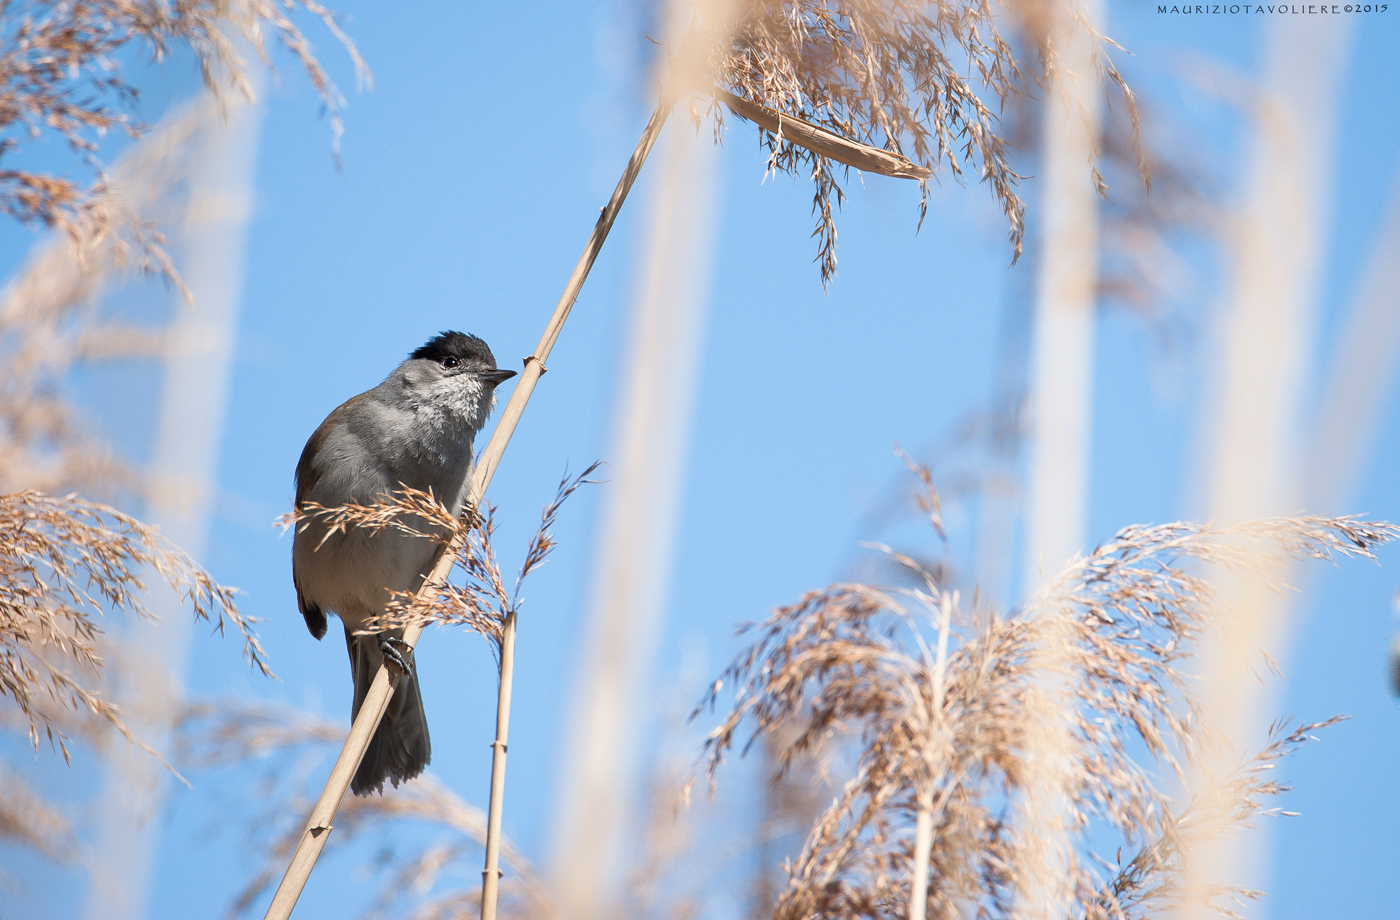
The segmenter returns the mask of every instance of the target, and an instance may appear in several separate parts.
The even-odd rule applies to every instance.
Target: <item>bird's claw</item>
[[[412,675],[413,668],[408,656],[412,656],[413,648],[402,639],[386,635],[379,635],[377,639],[379,649],[386,660],[390,662],[404,675]],[[400,647],[404,650],[400,652]]]

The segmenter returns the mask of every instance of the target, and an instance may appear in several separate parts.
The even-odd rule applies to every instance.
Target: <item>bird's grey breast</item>
[[[409,386],[401,372],[392,375],[371,393],[381,410],[373,416],[373,424],[365,426],[362,436],[374,443],[374,453],[385,460],[387,475],[395,481],[423,491],[431,491],[455,516],[460,510],[467,474],[471,466],[473,439],[476,429],[454,400],[442,398],[434,393],[423,393]]]

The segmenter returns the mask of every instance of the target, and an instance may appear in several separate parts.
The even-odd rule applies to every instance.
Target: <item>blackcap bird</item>
[[[487,344],[475,336],[449,331],[435,337],[416,350],[378,386],[349,400],[329,414],[308,440],[295,471],[297,510],[309,501],[325,507],[382,502],[403,486],[432,493],[457,517],[464,501],[472,459],[473,440],[495,405],[495,387],[516,373],[499,369]],[[393,591],[417,591],[433,564],[437,543],[390,529],[374,532],[354,528],[327,536],[327,526],[313,517],[296,532],[293,548],[293,574],[299,608],[312,635],[319,640],[327,631],[326,613],[338,614],[344,626],[354,682],[353,721],[385,657],[404,672],[351,785],[358,796],[416,777],[430,762],[430,743],[419,684],[400,630],[365,636],[353,635],[371,618],[384,612]]]

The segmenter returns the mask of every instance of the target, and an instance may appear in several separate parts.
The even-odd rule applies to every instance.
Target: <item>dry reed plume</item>
[[[781,920],[821,917],[906,917],[911,915],[939,917],[1018,917],[1034,910],[1016,901],[1042,842],[1026,835],[1037,736],[1048,718],[1069,724],[1069,796],[1063,804],[1074,847],[1066,862],[1071,917],[1145,918],[1189,899],[1206,899],[1229,915],[1228,899],[1258,895],[1238,888],[1188,892],[1182,878],[1181,851],[1196,841],[1229,833],[1269,810],[1263,801],[1287,788],[1267,777],[1269,768],[1327,722],[1290,728],[1276,725],[1268,744],[1228,775],[1215,777],[1209,795],[1179,804],[1161,790],[1152,768],[1165,767],[1176,776],[1217,740],[1203,735],[1193,692],[1177,668],[1217,619],[1211,587],[1192,569],[1207,563],[1276,581],[1288,559],[1364,556],[1399,533],[1395,527],[1344,518],[1305,517],[1257,521],[1233,527],[1187,524],[1126,528],[1087,557],[1077,559],[1054,581],[1006,618],[968,616],[930,568],[895,550],[886,551],[921,582],[907,591],[840,583],[809,594],[749,630],[760,637],[728,667],[701,704],[713,707],[728,684],[737,700],[706,743],[704,759],[711,781],[744,730],[776,747],[779,769],[812,752],[849,751],[854,774],[812,828],[772,915]],[[1044,643],[1063,635],[1058,656],[1064,709],[1045,713]]]
[[[251,621],[236,610],[231,590],[221,586],[184,554],[164,541],[154,529],[111,508],[69,496],[60,498],[28,491],[0,496],[0,694],[11,698],[26,722],[30,742],[37,747],[41,730],[68,758],[67,736],[46,703],[68,712],[87,713],[103,718],[131,741],[140,743],[123,724],[120,708],[92,687],[105,662],[97,647],[99,620],[110,609],[131,618],[148,618],[145,577],[152,571],[182,597],[197,618],[210,622],[221,634],[229,621],[243,637],[245,657],[265,674],[270,674],[261,645],[251,630]]]
[[[36,248],[29,261],[0,293],[0,563],[0,692],[15,700],[17,718],[5,720],[7,728],[24,728],[36,745],[40,729],[69,757],[69,741],[79,739],[96,753],[106,753],[114,733],[154,754],[127,722],[134,713],[119,707],[109,685],[110,666],[128,651],[103,633],[97,618],[115,610],[130,618],[150,617],[144,596],[148,579],[163,580],[202,617],[222,631],[226,617],[244,637],[246,654],[265,673],[270,673],[249,621],[238,614],[232,594],[150,527],[107,506],[53,493],[75,489],[101,494],[122,486],[147,491],[159,485],[113,457],[96,421],[81,414],[64,388],[71,370],[113,360],[152,360],[179,346],[159,327],[140,328],[102,314],[96,299],[106,282],[119,272],[128,253],[119,235],[99,233],[85,237],[59,233]],[[123,209],[175,227],[191,213],[187,183],[199,155],[190,149],[209,126],[211,107],[181,106],[119,158],[111,172]],[[24,814],[59,813],[36,797]],[[93,854],[68,847],[63,855],[84,861]]]
[[[581,486],[598,482],[590,478],[603,464],[595,462],[577,476],[563,476],[554,497],[543,509],[539,526],[532,537],[512,588],[508,590],[494,551],[495,509],[488,505],[470,520],[454,518],[432,493],[404,487],[375,504],[326,507],[310,501],[279,518],[279,527],[301,527],[313,519],[326,527],[326,537],[355,528],[374,534],[387,530],[457,546],[456,567],[464,576],[461,584],[446,583],[432,596],[417,597],[413,592],[395,592],[383,615],[367,622],[363,635],[430,623],[466,627],[488,638],[499,663],[504,622],[520,610],[522,586],[526,578],[544,564],[557,545],[551,532],[563,504]]]
[[[70,371],[111,361],[152,361],[186,345],[158,326],[138,327],[103,313],[97,300],[102,288],[125,267],[124,241],[108,233],[80,239],[60,232],[36,247],[29,260],[0,293],[0,549],[0,692],[16,699],[14,710],[0,707],[5,729],[25,730],[36,744],[40,729],[69,755],[69,742],[77,740],[99,757],[114,754],[113,740],[135,742],[149,754],[146,708],[124,688],[119,706],[114,674],[129,674],[122,660],[148,654],[104,633],[97,618],[115,610],[128,617],[147,618],[144,581],[164,580],[203,617],[222,627],[226,616],[238,629],[255,664],[267,674],[262,648],[233,604],[232,594],[148,526],[107,507],[62,494],[74,489],[106,497],[121,489],[152,495],[166,484],[116,459],[101,434],[101,424],[74,405],[65,387]],[[213,105],[180,106],[118,159],[110,173],[123,209],[176,230],[200,213],[191,203],[189,180],[198,163],[201,137],[220,116]],[[56,847],[51,834],[61,812],[8,775],[12,819],[0,821],[0,836],[13,837],[42,853],[91,868],[98,851],[76,846],[71,828]],[[131,661],[143,675],[161,670],[163,662]]]
[[[56,135],[96,178],[89,189],[49,171],[0,169],[0,214],[61,230],[42,244],[0,294],[0,494],[0,537],[0,693],[13,698],[23,727],[37,748],[40,730],[69,757],[68,741],[77,735],[101,752],[113,731],[154,754],[132,731],[104,683],[104,667],[118,651],[96,622],[109,611],[146,619],[145,579],[163,579],[194,611],[222,632],[226,618],[243,635],[246,655],[263,673],[270,674],[250,620],[239,615],[231,593],[148,526],[103,504],[49,494],[76,488],[104,493],[116,486],[160,487],[113,457],[92,419],[81,417],[63,387],[72,369],[105,361],[157,358],[182,345],[159,328],[137,328],[101,314],[96,299],[109,279],[133,269],[163,274],[188,298],[159,230],[182,228],[202,215],[191,200],[190,180],[199,167],[201,133],[207,133],[221,106],[187,104],[168,114],[153,131],[132,120],[138,89],[122,76],[118,57],[141,46],[156,60],[187,49],[200,64],[206,87],[224,108],[253,99],[243,55],[251,51],[270,67],[264,36],[275,35],[307,71],[339,132],[339,97],[291,16],[297,4],[246,0],[220,4],[126,0],[67,3],[0,2],[0,157],[16,155],[46,134]],[[58,859],[79,855],[58,812],[9,776],[11,792],[0,831]],[[109,170],[98,158],[102,139],[115,130],[138,139]],[[358,54],[323,6],[305,4],[345,44],[359,72],[365,72]]]
[[[122,75],[119,54],[138,47],[158,62],[180,49],[189,51],[197,61],[206,86],[219,97],[232,93],[251,98],[244,55],[250,51],[269,67],[268,35],[288,49],[310,78],[339,136],[341,98],[292,16],[299,8],[320,20],[349,53],[360,76],[369,74],[353,43],[341,30],[333,13],[313,0],[236,0],[214,3],[203,0],[82,0],[58,3],[35,0],[0,1],[0,158],[14,153],[25,144],[46,134],[56,135],[97,175],[96,185],[86,189],[56,173],[0,168],[0,213],[64,230],[76,240],[107,237],[119,242],[118,255],[155,253],[156,267],[168,268],[151,227],[112,196],[98,155],[101,139],[111,131],[139,137],[145,128],[132,117],[139,90]]]
[[[908,159],[915,170],[898,173],[921,181],[920,224],[927,208],[926,180],[944,168],[961,184],[969,172],[990,186],[1008,222],[1014,253],[1019,256],[1024,232],[1024,207],[1016,191],[1021,177],[1014,171],[1000,122],[1002,111],[1037,82],[1044,84],[1060,68],[1057,42],[1036,25],[1044,12],[1037,3],[989,3],[984,0],[885,3],[872,0],[753,0],[744,4],[730,41],[714,49],[711,61],[717,85],[743,100],[794,117],[864,145]],[[769,152],[768,171],[810,176],[814,186],[813,209],[822,281],[828,283],[836,271],[836,211],[844,197],[830,154],[794,143],[791,135],[760,125],[760,142]],[[1132,96],[1103,49],[1107,42],[1093,30],[1073,4],[1079,27],[1087,31],[1094,50],[1094,66],[1125,92],[1128,112],[1135,112]],[[1029,64],[1003,33],[1009,20],[1028,36],[1036,61]],[[745,116],[743,108],[729,103],[731,110]],[[1097,179],[1096,163],[1085,164]]]
[[[110,278],[133,269],[163,275],[189,298],[165,246],[163,231],[177,230],[200,213],[189,199],[189,182],[202,150],[197,140],[221,108],[253,99],[244,54],[253,53],[270,67],[266,36],[276,36],[306,70],[339,132],[339,96],[301,31],[289,17],[298,6],[321,19],[347,49],[359,74],[368,74],[352,42],[340,31],[332,14],[319,4],[248,0],[224,3],[111,0],[71,3],[0,1],[0,158],[22,153],[27,145],[55,133],[97,177],[91,189],[49,172],[0,169],[0,213],[63,230],[45,243],[0,294],[0,491],[35,487],[50,492],[134,482],[137,475],[112,459],[102,439],[84,433],[92,422],[77,418],[62,390],[63,377],[75,366],[119,359],[150,359],[180,345],[153,329],[135,328],[98,315],[96,297]],[[219,106],[186,105],[168,114],[152,131],[132,119],[138,88],[124,78],[116,56],[139,46],[158,61],[181,49],[194,55]],[[115,130],[140,139],[120,156],[110,171],[98,158],[101,140]]]

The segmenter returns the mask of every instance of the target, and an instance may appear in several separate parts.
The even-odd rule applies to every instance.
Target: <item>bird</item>
[[[455,518],[465,502],[473,456],[473,441],[494,408],[496,387],[517,372],[498,369],[493,353],[481,338],[456,331],[443,331],[412,352],[381,384],[344,402],[327,416],[307,441],[295,470],[295,507],[301,513],[309,503],[329,508],[350,504],[370,505],[384,501],[404,487],[432,493]],[[352,723],[384,659],[389,659],[403,674],[350,786],[356,795],[382,794],[385,781],[396,787],[420,774],[431,760],[431,746],[418,677],[400,629],[371,635],[355,635],[372,618],[384,613],[394,591],[417,591],[434,563],[439,541],[392,530],[349,529],[328,534],[328,525],[314,516],[304,517],[294,536],[292,566],[298,606],[311,634],[319,641],[327,633],[327,613],[336,614],[344,626],[354,685]]]

